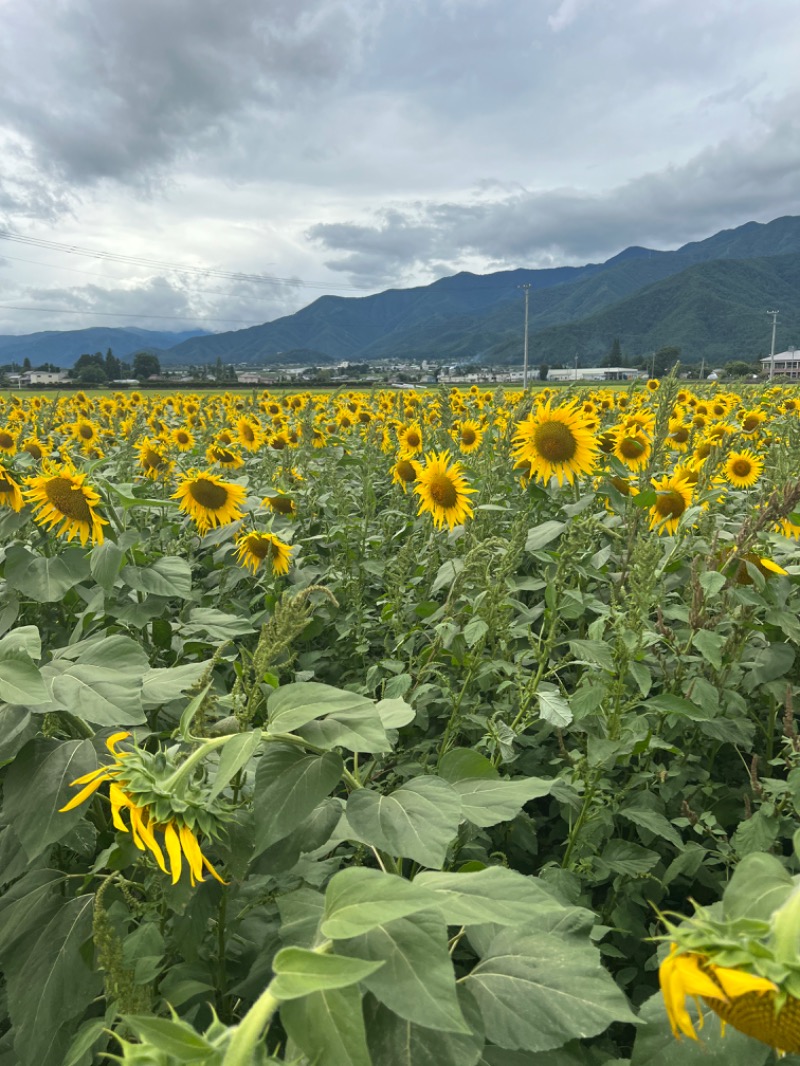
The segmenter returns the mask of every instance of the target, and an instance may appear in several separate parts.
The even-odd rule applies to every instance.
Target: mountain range
[[[176,332],[154,331],[131,327],[94,327],[80,330],[36,332],[24,335],[0,335],[0,364],[14,362],[21,364],[28,357],[33,367],[46,362],[61,367],[70,367],[84,353],[106,352],[109,347],[118,358],[123,359],[139,351],[164,351],[189,339],[207,335],[205,330],[191,330]]]
[[[13,351],[19,361],[20,342],[31,342],[30,360],[72,363],[53,355],[61,338],[104,334],[81,352],[111,346],[118,357],[126,354],[111,334],[141,337],[131,351],[159,349],[162,365],[208,364],[218,360],[262,366],[313,361],[316,365],[340,359],[353,362],[421,360],[518,364],[522,361],[524,309],[523,284],[529,288],[529,350],[532,364],[571,364],[577,355],[584,367],[604,361],[617,338],[627,359],[638,359],[663,346],[679,346],[685,362],[723,363],[735,359],[753,360],[769,351],[771,323],[766,310],[778,309],[779,351],[800,340],[800,217],[786,216],[765,224],[751,222],[668,252],[632,246],[605,262],[574,267],[507,270],[484,275],[463,272],[425,286],[390,290],[364,297],[323,296],[297,312],[254,327],[222,333],[159,334],[141,330],[89,330],[66,334],[34,334],[24,338],[0,337],[0,363]],[[47,344],[50,354],[39,354],[38,343]]]

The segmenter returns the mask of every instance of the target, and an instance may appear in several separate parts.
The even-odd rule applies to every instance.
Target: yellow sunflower
[[[52,450],[52,443],[43,441],[35,434],[26,438],[21,446],[21,450],[27,453],[36,461],[40,461],[46,457]]]
[[[174,464],[160,451],[159,443],[146,436],[138,445],[140,466],[147,477],[155,480],[168,474]]]
[[[238,559],[241,565],[251,568],[255,573],[260,564],[265,561],[271,563],[272,571],[275,576],[285,575],[289,570],[292,553],[291,546],[272,533],[249,532],[239,537],[236,542]]]
[[[264,438],[263,432],[259,424],[253,420],[246,417],[242,417],[237,420],[236,426],[236,430],[239,441],[244,448],[250,451],[257,451],[263,442]]]
[[[652,449],[650,441],[641,429],[628,428],[620,430],[615,440],[614,455],[623,463],[632,470],[641,470],[647,465]]]
[[[242,486],[224,481],[210,471],[200,471],[192,469],[180,479],[177,490],[171,497],[179,500],[181,510],[190,516],[195,522],[201,534],[215,527],[225,525],[242,518],[241,505],[246,497],[246,489]]]
[[[59,526],[58,535],[64,536],[71,542],[77,535],[83,547],[89,538],[92,544],[102,544],[104,539],[102,526],[108,523],[93,510],[100,501],[100,495],[85,482],[85,474],[76,472],[69,463],[61,467],[51,466],[41,476],[26,478],[25,482],[29,487],[24,493],[26,500],[33,505],[33,517],[36,522],[48,529]]]
[[[402,455],[406,456],[418,454],[422,453],[423,443],[422,432],[419,423],[415,422],[407,426],[401,426],[397,432],[397,437],[399,449]]]
[[[512,455],[517,466],[526,460],[530,465],[531,476],[546,483],[554,476],[561,486],[566,482],[572,484],[577,476],[592,474],[600,446],[593,432],[587,427],[584,419],[573,404],[553,408],[549,399],[546,404],[533,411],[526,419],[516,424]]]
[[[479,423],[473,420],[465,420],[455,425],[455,438],[461,452],[467,454],[474,452],[480,447],[483,437],[483,431]]]
[[[764,460],[749,450],[729,452],[724,469],[726,480],[735,488],[749,488],[753,486],[763,472]]]
[[[660,534],[672,534],[676,531],[681,518],[690,505],[692,496],[692,488],[688,481],[677,478],[673,475],[653,480],[653,487],[657,494],[657,500],[650,509],[650,529],[655,530]]]
[[[426,512],[431,514],[436,528],[441,528],[446,523],[449,529],[464,523],[467,517],[472,517],[474,513],[467,497],[476,491],[468,485],[459,462],[451,463],[449,450],[438,453],[431,452],[427,455],[425,465],[420,468],[415,492],[420,498],[419,514]]]
[[[24,503],[21,488],[8,471],[0,463],[0,508],[9,508],[16,512],[20,511]]]
[[[392,468],[392,483],[399,485],[405,493],[409,485],[416,481],[419,475],[420,467],[419,463],[409,458],[400,456]]]
[[[98,425],[92,420],[85,418],[80,418],[70,427],[71,435],[80,445],[83,450],[88,450],[99,443],[101,436],[101,431]]]
[[[12,455],[16,452],[17,446],[17,435],[7,427],[2,427],[0,430],[0,453],[8,455]]]
[[[262,500],[262,504],[270,508],[274,512],[286,516],[293,516],[296,512],[296,508],[294,500],[291,496],[281,493],[276,493],[266,497]]]
[[[206,452],[206,461],[229,469],[235,469],[244,465],[244,460],[238,453],[220,443],[216,443],[209,446]]]
[[[195,443],[195,437],[186,426],[174,429],[171,434],[171,438],[174,445],[182,452],[186,452],[192,449]]]

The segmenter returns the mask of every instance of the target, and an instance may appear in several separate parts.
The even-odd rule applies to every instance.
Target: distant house
[[[35,386],[59,384],[68,381],[68,371],[62,371],[54,372],[31,370],[22,374],[19,379],[19,383],[24,386]]]
[[[781,353],[777,353],[772,357],[767,357],[760,360],[764,372],[769,376],[777,375],[794,379],[800,379],[800,351],[792,348]],[[771,369],[770,363],[774,363]]]
[[[548,382],[624,381],[635,379],[641,375],[636,369],[621,367],[608,367],[578,368],[574,367],[565,369],[550,369],[547,378]]]

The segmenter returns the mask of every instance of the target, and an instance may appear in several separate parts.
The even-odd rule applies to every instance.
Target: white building
[[[547,378],[547,382],[623,381],[636,379],[640,376],[640,372],[632,368],[610,367],[580,368],[573,367],[565,369],[550,369]]]
[[[51,385],[63,383],[68,380],[68,371],[62,371],[54,372],[44,371],[33,370],[25,372],[21,375],[19,381],[21,385],[28,386]]]
[[[793,348],[781,353],[777,353],[772,357],[761,358],[762,367],[767,376],[776,376],[787,377],[795,380],[800,379],[800,351]],[[771,371],[770,364],[774,357],[774,364]]]

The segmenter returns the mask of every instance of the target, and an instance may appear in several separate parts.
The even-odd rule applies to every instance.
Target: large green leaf
[[[514,818],[528,801],[548,795],[554,782],[545,779],[530,777],[507,780],[493,780],[485,778],[465,779],[455,782],[453,786],[461,797],[463,816],[468,820],[481,827],[488,827]]]
[[[382,961],[372,961],[329,954],[323,954],[297,947],[287,947],[278,952],[273,961],[274,978],[270,985],[270,992],[279,1000],[286,1001],[324,990],[342,988],[359,983],[384,965]]]
[[[64,875],[58,871],[49,869],[38,869],[27,873],[0,897],[0,961],[17,950],[19,944],[35,930],[45,925],[64,902],[57,889],[63,881]]]
[[[86,815],[80,807],[65,813],[58,812],[76,793],[77,789],[70,788],[70,781],[98,767],[96,754],[90,740],[60,742],[41,739],[30,743],[20,752],[8,770],[4,790],[5,797],[4,812],[5,819],[13,828],[28,857],[32,860],[49,845],[64,838]]]
[[[121,573],[122,580],[132,589],[146,593],[164,597],[187,599],[191,596],[192,584],[192,574],[190,565],[184,558],[173,556],[161,556],[145,567],[125,566]]]
[[[336,752],[327,752],[322,755],[307,755],[295,748],[271,743],[258,762],[254,799],[254,807],[256,823],[255,855],[290,834],[336,786],[343,772],[343,761]]]
[[[13,657],[0,658],[0,698],[8,704],[24,706],[35,706],[50,702],[50,696],[37,666],[27,657],[14,658]]]
[[[175,667],[150,669],[144,674],[142,684],[142,699],[145,707],[156,707],[185,695],[199,680],[208,669],[208,662],[188,663]]]
[[[90,575],[87,553],[80,548],[71,548],[54,557],[37,556],[21,545],[15,544],[6,549],[5,574],[8,586],[37,602],[46,603],[61,601],[68,591]]]
[[[261,740],[261,732],[258,728],[248,732],[235,735],[226,743],[221,752],[217,769],[212,786],[208,795],[208,799],[213,799],[223,791],[234,777],[251,759]]]
[[[425,911],[380,924],[358,937],[338,943],[338,950],[359,959],[382,963],[382,967],[364,979],[364,986],[377,998],[398,1015],[418,1025],[449,1032],[470,1033],[458,1003],[454,971],[448,949],[447,930],[441,915],[433,911]]]
[[[66,710],[85,721],[98,725],[111,727],[144,724],[146,720],[141,697],[141,684],[111,669],[75,663],[60,672],[55,672],[52,666],[45,667],[42,672],[52,680],[52,695],[57,707]]]
[[[374,702],[360,695],[317,682],[298,682],[282,686],[271,694],[268,701],[268,729],[275,734],[291,732],[319,718],[332,714],[342,717],[374,709]]]
[[[325,717],[296,728],[296,732],[310,743],[324,749],[343,747],[351,751],[366,753],[386,752],[391,750],[391,744],[385,730],[378,706],[371,701],[365,706],[339,712],[328,713]]]
[[[327,886],[323,918],[320,928],[321,935],[335,940],[355,937],[389,921],[429,909],[436,909],[439,902],[434,894],[404,879],[365,867],[350,867],[335,874]]]
[[[36,734],[37,728],[34,723],[32,714],[26,707],[4,705],[0,704],[0,764],[10,761],[24,745],[29,740]]]
[[[743,918],[767,921],[775,910],[783,904],[792,890],[794,881],[784,866],[775,855],[755,852],[744,857],[736,866],[723,895],[723,914],[728,921]]]
[[[504,867],[494,866],[479,871],[458,873],[423,872],[416,877],[414,883],[435,893],[440,902],[440,909],[448,925],[470,925],[488,923],[520,926],[535,920],[542,910],[560,910],[564,907],[535,879]]]
[[[367,1047],[360,992],[353,987],[318,992],[284,1003],[281,1008],[281,1020],[290,1038],[316,1066],[372,1066]]]
[[[186,1021],[146,1016],[122,1015],[126,1024],[140,1040],[155,1047],[168,1056],[171,1064],[188,1063],[202,1063],[208,1060],[215,1052],[214,1046],[192,1028]]]
[[[0,659],[17,656],[21,653],[33,660],[41,659],[42,651],[41,638],[37,627],[33,625],[18,626],[0,639]]]
[[[443,864],[450,844],[456,834],[461,815],[461,803],[458,794],[450,784],[435,776],[424,776],[413,779],[389,795],[383,795],[368,789],[359,789],[349,795],[346,811],[348,822],[362,839],[372,845],[393,855],[407,857],[427,867],[440,868]]]
[[[6,960],[5,970],[8,987],[8,1008],[15,1032],[15,1046],[21,1066],[62,1066],[65,1052],[71,1041],[72,1031],[83,1013],[103,987],[102,975],[93,966],[82,949],[92,933],[93,895],[85,895],[63,904],[43,929],[30,949]]]
[[[537,933],[505,929],[494,938],[484,956],[464,982],[480,1005],[487,1038],[501,1047],[533,1051],[543,1051],[559,1047],[571,1039],[595,1036],[616,1021],[631,1022],[635,1019],[622,992],[601,965],[599,953],[584,935]]]
[[[370,996],[365,1001],[365,1016],[368,1044],[375,1066],[476,1066],[480,1058],[484,1041],[480,1031],[472,1027],[469,1033],[457,1033],[419,1026],[408,1020],[400,1017],[377,1000]]]

